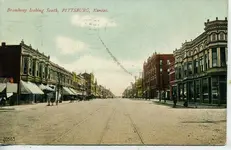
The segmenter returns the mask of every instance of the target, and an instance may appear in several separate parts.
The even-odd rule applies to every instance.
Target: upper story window
[[[221,47],[220,50],[220,59],[221,65],[222,67],[226,66],[226,58],[225,47]]]
[[[162,65],[162,60],[160,60],[160,65]]]
[[[170,60],[167,60],[167,64],[170,65]]]
[[[33,63],[33,68],[32,75],[35,76],[36,74],[36,60],[34,58]]]
[[[208,68],[208,54],[205,54],[205,59],[204,57],[205,61],[205,64],[204,67],[206,71]]]
[[[188,74],[191,75],[192,73],[192,62],[190,62],[192,61],[188,62]]]
[[[220,40],[225,40],[225,35],[222,31],[220,34]]]
[[[29,58],[28,61],[29,71],[29,75],[32,75],[32,67],[33,63],[31,58]]]
[[[212,67],[216,67],[217,65],[217,50],[218,49],[214,48],[212,50]]]
[[[187,63],[185,61],[184,66],[184,76],[187,76]]]
[[[203,72],[204,70],[204,61],[203,57],[200,57],[200,72]]]
[[[23,57],[23,74],[27,74],[28,72],[27,73],[28,67],[28,58],[27,57]]]
[[[216,39],[216,34],[214,33],[210,36],[212,36],[212,41],[215,41]]]
[[[198,65],[199,67],[198,63],[198,59],[195,59],[194,62],[194,73],[197,74],[198,72]]]

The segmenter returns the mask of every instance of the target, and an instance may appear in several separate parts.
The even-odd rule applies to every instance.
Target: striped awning
[[[63,95],[76,95],[67,87],[63,87]]]
[[[35,83],[27,82],[21,80],[21,94],[45,94],[43,92]]]

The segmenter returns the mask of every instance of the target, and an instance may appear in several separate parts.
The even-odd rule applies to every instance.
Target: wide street
[[[221,145],[225,144],[226,136],[226,109],[200,109],[178,108],[173,108],[169,106],[156,104],[156,102],[140,100],[120,99],[116,98],[114,99],[96,99],[89,101],[74,102],[72,103],[67,102],[61,103],[57,106],[48,106],[44,103],[31,105],[18,106],[14,106],[15,110],[0,110],[0,139],[3,139],[0,143],[33,144],[92,144],[96,145],[101,144],[134,144],[138,145],[143,144],[166,145]],[[12,140],[6,141],[10,136]]]

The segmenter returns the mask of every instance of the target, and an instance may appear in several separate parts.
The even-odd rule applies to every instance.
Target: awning
[[[63,87],[63,95],[74,95],[74,93],[68,88],[67,87]]]
[[[44,94],[42,90],[35,84],[34,83],[21,81],[21,93],[24,94]]]
[[[46,85],[40,84],[39,87],[41,90],[46,91],[56,91],[50,87]]]
[[[33,94],[30,90],[28,83],[21,80],[20,82],[21,84],[21,94]]]
[[[78,95],[76,91],[72,88],[69,88],[69,89],[74,95]]]
[[[35,83],[29,82],[27,83],[30,85],[30,89],[33,94],[44,94],[44,93]]]
[[[0,83],[0,93],[3,92],[6,87],[6,84],[4,83]]]
[[[8,93],[17,93],[18,89],[18,84],[16,83],[7,83],[7,84],[6,88],[7,86],[6,91]]]

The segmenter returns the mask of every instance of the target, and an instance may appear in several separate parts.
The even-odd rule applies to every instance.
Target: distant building
[[[159,54],[155,53],[150,57],[149,57],[147,61],[143,63],[143,83],[144,93],[144,97],[151,99],[160,97],[161,96],[163,98],[167,97],[164,95],[168,95],[170,94],[165,94],[168,90],[169,92],[169,74],[168,70],[169,66],[168,66],[174,59],[173,54]]]

